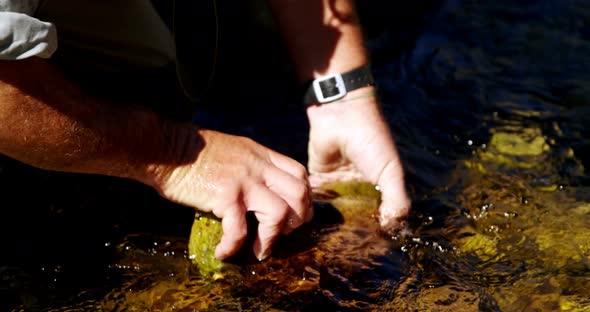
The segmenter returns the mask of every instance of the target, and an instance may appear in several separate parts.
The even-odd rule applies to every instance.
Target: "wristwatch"
[[[343,97],[349,92],[363,87],[376,85],[369,65],[368,64],[341,74],[339,73],[333,73],[316,79],[307,83],[303,99],[304,104],[308,105],[315,104],[323,104],[332,102]]]

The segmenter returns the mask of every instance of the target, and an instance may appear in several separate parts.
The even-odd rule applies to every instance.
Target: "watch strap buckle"
[[[367,64],[345,73],[332,73],[309,82],[306,85],[306,89],[303,96],[303,102],[308,105],[313,104],[323,104],[332,102],[346,96],[348,92],[367,86],[374,86],[375,82],[371,72],[370,66]]]
[[[316,98],[319,103],[327,103],[344,97],[347,93],[346,87],[343,78],[341,74],[337,73],[333,73],[326,76],[324,76],[313,81],[312,84],[313,89]]]

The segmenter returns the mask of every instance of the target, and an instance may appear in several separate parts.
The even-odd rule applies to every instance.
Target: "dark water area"
[[[590,127],[590,1],[487,1],[449,0],[391,4],[362,1],[358,3],[368,42],[383,109],[399,146],[414,203],[409,222],[413,236],[384,237],[367,224],[343,224],[336,230],[330,222],[312,232],[311,245],[299,245],[299,254],[278,251],[277,260],[264,266],[244,266],[260,279],[246,278],[240,283],[214,282],[194,276],[188,267],[186,247],[194,213],[191,209],[171,204],[146,187],[132,182],[102,177],[44,172],[5,158],[0,159],[0,187],[3,197],[0,224],[0,311],[131,310],[294,310],[313,311],[321,308],[344,311],[369,310],[460,311],[589,311],[590,307]],[[257,23],[245,25],[238,37],[222,37],[218,72],[207,103],[194,119],[205,126],[251,137],[304,163],[307,139],[305,113],[296,100],[297,90],[292,88],[292,74],[281,43],[258,10]],[[221,23],[221,34],[235,32],[235,25]],[[239,10],[220,12],[222,18],[237,17]],[[259,92],[263,84],[270,92]],[[361,215],[359,223],[371,219]]]

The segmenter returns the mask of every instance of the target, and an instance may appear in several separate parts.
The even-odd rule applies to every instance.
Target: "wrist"
[[[370,86],[374,86],[375,83],[369,63],[347,71],[343,72],[333,72],[327,75],[317,77],[313,80],[306,83],[305,91],[303,97],[303,102],[307,105],[320,105],[342,101],[350,92]],[[348,101],[352,98],[348,96]]]
[[[345,122],[352,117],[368,117],[375,114],[380,115],[380,110],[377,95],[376,87],[372,86],[368,86],[347,93],[346,96],[333,102],[319,105],[312,105],[308,106],[306,111],[311,127],[327,123],[333,124],[334,122],[341,123]]]
[[[134,154],[129,155],[130,170],[128,178],[141,182],[155,189],[161,193],[164,186],[172,177],[176,168],[185,165],[189,165],[193,163],[202,147],[202,139],[200,138],[199,131],[195,126],[189,123],[183,123],[165,120],[159,120],[156,127],[146,132],[150,133],[147,144],[148,146],[142,149],[147,152],[143,155],[132,152]]]

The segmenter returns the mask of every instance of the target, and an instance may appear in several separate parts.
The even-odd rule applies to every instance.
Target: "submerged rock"
[[[465,208],[463,215],[471,225],[462,229],[453,241],[460,257],[467,260],[484,277],[488,288],[493,287],[492,296],[501,310],[560,310],[582,311],[590,305],[590,298],[587,292],[590,268],[590,226],[589,203],[577,200],[574,186],[566,190],[559,186],[559,168],[566,162],[573,172],[583,172],[583,167],[572,151],[558,154],[550,149],[550,139],[544,137],[539,128],[524,128],[512,127],[509,132],[505,129],[495,130],[488,148],[476,152],[474,157],[466,161],[465,171],[459,169],[456,174],[464,179],[463,191],[460,197],[460,205]],[[495,267],[494,271],[487,270]]]
[[[539,128],[523,128],[507,127],[509,128],[496,129],[492,131],[492,136],[490,141],[486,148],[477,151],[477,158],[465,161],[468,167],[473,167],[484,173],[488,173],[490,163],[495,165],[496,167],[501,165],[520,168],[533,168],[537,166],[541,163],[546,163],[548,159],[547,155],[550,147],[546,139]]]
[[[515,156],[538,156],[549,150],[549,147],[540,129],[538,128],[521,128],[514,132],[509,132],[505,130],[501,131],[494,131],[490,143],[490,145],[500,153]]]

